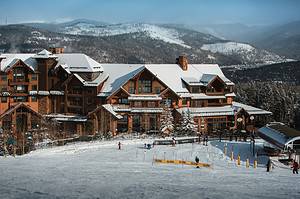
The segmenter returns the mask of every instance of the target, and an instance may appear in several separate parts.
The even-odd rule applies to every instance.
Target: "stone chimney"
[[[176,60],[176,62],[182,69],[183,70],[185,71],[188,70],[188,61],[186,56],[184,55],[180,55]]]
[[[50,52],[53,54],[60,54],[64,53],[64,47],[50,47],[49,49],[49,53]]]

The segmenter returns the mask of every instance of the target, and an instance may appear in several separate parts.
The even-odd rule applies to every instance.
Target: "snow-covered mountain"
[[[245,43],[231,42],[219,42],[221,43],[207,44],[202,45],[201,49],[209,51],[215,53],[220,53],[226,55],[237,56],[241,57],[245,64],[246,63],[276,63],[281,62],[286,60],[274,53],[265,50],[259,49],[256,48],[250,45]]]
[[[60,32],[67,34],[78,35],[104,36],[112,36],[126,34],[137,33],[141,33],[141,32],[146,34],[150,37],[154,39],[162,40],[162,41],[182,46],[186,48],[191,48],[191,46],[185,44],[185,42],[179,37],[183,36],[176,30],[172,28],[168,28],[156,25],[151,24],[139,23],[134,23],[112,24],[99,26],[94,24],[83,22],[73,24],[69,26],[65,26],[60,29]]]
[[[48,45],[65,46],[68,52],[81,52],[89,55],[100,62],[137,63],[174,63],[177,56],[181,54],[187,54],[190,63],[216,63],[224,65],[264,64],[284,61],[284,59],[273,53],[242,43],[238,43],[216,37],[212,35],[185,28],[184,26],[140,23],[131,23],[109,24],[101,22],[86,20],[77,20],[59,24],[30,24],[18,25],[0,26],[0,32],[3,36],[0,37],[0,49],[4,52],[36,52],[38,49],[50,47]]]

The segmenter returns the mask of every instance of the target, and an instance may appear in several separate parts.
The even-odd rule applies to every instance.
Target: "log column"
[[[128,132],[131,133],[132,131],[133,126],[133,122],[132,115],[128,115]]]

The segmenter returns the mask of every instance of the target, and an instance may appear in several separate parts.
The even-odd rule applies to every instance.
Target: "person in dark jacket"
[[[267,172],[270,172],[272,164],[271,161],[271,159],[269,157],[266,167],[267,165]]]
[[[292,167],[293,171],[293,174],[296,174],[294,173],[298,174],[299,165],[294,159]]]
[[[198,164],[199,163],[199,159],[196,155],[195,160],[195,162]],[[197,168],[199,168],[199,165],[197,165]]]
[[[118,142],[118,149],[121,150],[121,142]]]

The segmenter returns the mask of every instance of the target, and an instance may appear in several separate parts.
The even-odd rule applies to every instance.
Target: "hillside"
[[[211,35],[183,28],[164,25],[160,25],[137,23],[113,24],[107,24],[81,20],[60,24],[32,24],[18,25],[0,26],[0,51],[5,52],[36,52],[51,45],[66,47],[66,52],[81,52],[87,54],[100,62],[135,63],[174,63],[177,56],[184,53],[188,55],[190,63],[217,63],[221,65],[243,64],[274,63],[284,61],[284,59],[276,54],[255,48],[248,44],[234,43],[239,46],[246,46],[246,50],[229,46],[230,41],[220,39]],[[215,44],[223,46],[228,51],[216,50],[209,47]]]

